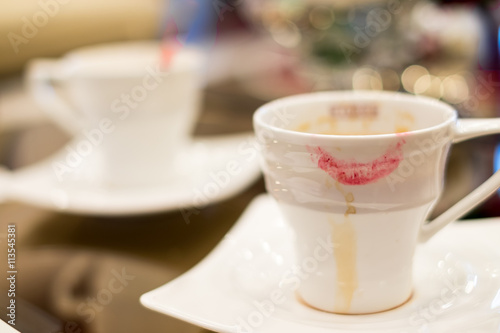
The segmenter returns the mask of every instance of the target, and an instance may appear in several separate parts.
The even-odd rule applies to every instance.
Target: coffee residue
[[[387,128],[378,131],[373,129],[373,124],[379,115],[378,110],[376,106],[371,106],[341,105],[336,108],[332,108],[329,114],[320,116],[314,120],[302,122],[292,130],[306,133],[328,135],[378,135],[408,132],[415,128],[415,118],[410,112],[399,110],[395,111],[394,125],[393,129]],[[361,128],[347,130],[338,124],[339,119],[341,121],[350,121],[352,124],[361,122]]]
[[[346,210],[343,217],[343,222],[336,222],[332,217],[330,220],[335,259],[337,271],[336,296],[334,312],[339,313],[348,313],[351,306],[353,296],[355,291],[358,287],[358,278],[356,261],[357,251],[357,238],[353,224],[349,217],[350,214],[356,214],[356,209],[353,204],[354,198],[352,192],[346,192],[342,187],[338,180],[335,184],[336,189],[344,196],[346,204]]]
[[[414,116],[410,113],[406,111],[398,111],[396,115],[396,118],[395,133],[402,133],[409,132],[415,125],[415,120]]]
[[[310,128],[310,123],[306,122],[302,123],[295,129],[295,130],[299,132],[308,132]]]

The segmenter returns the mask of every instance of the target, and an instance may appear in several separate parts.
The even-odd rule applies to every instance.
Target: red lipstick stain
[[[362,185],[372,183],[392,173],[403,159],[402,145],[406,143],[403,139],[394,146],[390,146],[384,154],[371,162],[361,163],[354,160],[342,160],[336,158],[320,147],[307,147],[311,154],[311,158],[317,161],[318,167],[329,174],[332,178],[345,185]]]
[[[163,69],[168,68],[173,58],[178,51],[182,46],[182,44],[178,38],[179,31],[175,21],[171,20],[167,24],[164,33],[163,42],[161,45],[161,54],[160,58],[161,60],[160,64]],[[166,38],[170,33],[174,34],[172,38]]]

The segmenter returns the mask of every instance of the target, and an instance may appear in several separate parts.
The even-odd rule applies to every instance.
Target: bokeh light
[[[355,71],[352,81],[354,91],[355,90],[383,90],[383,83],[381,75],[375,70],[371,68],[367,67],[363,67]]]
[[[429,72],[426,68],[419,65],[411,65],[405,69],[401,77],[401,81],[404,89],[411,93],[415,93],[415,85],[418,80],[422,77],[429,76]],[[427,82],[424,81],[418,85],[423,85]]]

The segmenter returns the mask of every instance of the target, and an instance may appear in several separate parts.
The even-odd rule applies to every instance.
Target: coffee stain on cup
[[[405,139],[401,139],[394,145],[389,147],[383,155],[369,162],[358,162],[354,159],[348,160],[344,160],[336,158],[324,149],[320,147],[306,147],[310,153],[312,161],[317,161],[317,166],[328,174],[335,180],[344,185],[363,185],[373,183],[380,179],[385,177],[392,173],[397,168],[404,157],[402,147],[405,143]]]
[[[398,111],[396,114],[395,129],[395,133],[403,133],[408,132],[414,127],[415,123],[415,119],[413,115],[409,112],[405,111]]]
[[[319,116],[314,119],[302,122],[298,125],[292,128],[292,130],[305,133],[325,135],[379,135],[408,132],[415,128],[415,118],[411,112],[400,110],[394,110],[394,118],[389,117],[386,122],[388,124],[383,126],[377,130],[373,128],[375,121],[380,121],[380,116],[377,105],[367,105],[342,105],[332,108],[328,114]]]
[[[332,218],[330,218],[331,234],[334,251],[333,252],[335,260],[337,272],[335,305],[334,312],[339,313],[349,313],[354,293],[358,287],[358,283],[357,262],[356,258],[357,254],[357,236],[352,222],[348,216],[352,214],[356,214],[356,209],[353,204],[354,200],[354,195],[350,192],[346,192],[342,187],[338,180],[335,184],[336,189],[344,196],[346,204],[346,210],[344,214],[342,222],[337,222]]]
[[[396,133],[404,133],[410,131],[410,128],[405,126],[400,126],[396,125],[395,132]]]
[[[297,127],[295,130],[295,131],[302,132],[308,132],[310,130],[311,124],[308,122],[304,122],[302,123],[298,126]]]
[[[319,134],[332,134],[336,133],[337,129],[337,122],[335,118],[328,115],[324,115],[319,117],[313,121],[306,121],[301,123],[292,130],[294,130],[299,132]]]
[[[329,115],[324,115],[326,116],[321,116],[317,118],[316,123],[317,126],[321,126],[324,130],[319,134],[328,134],[335,133],[337,129],[338,125],[337,120],[336,118]]]

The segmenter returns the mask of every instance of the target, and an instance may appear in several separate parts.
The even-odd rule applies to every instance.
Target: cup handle
[[[43,59],[37,59],[30,62],[25,76],[25,80],[29,92],[33,97],[38,106],[48,115],[60,125],[62,129],[72,136],[83,128],[85,122],[82,116],[77,113],[76,110],[61,98],[53,85],[53,81],[61,79],[57,77],[63,68],[59,60]]]
[[[477,188],[435,219],[423,225],[420,235],[420,241],[425,242],[445,226],[450,223],[458,219],[471,210],[486,199],[500,187],[500,169]],[[477,137],[500,133],[500,118],[491,118],[489,119],[462,119],[458,120],[455,129],[453,143],[456,143]]]

